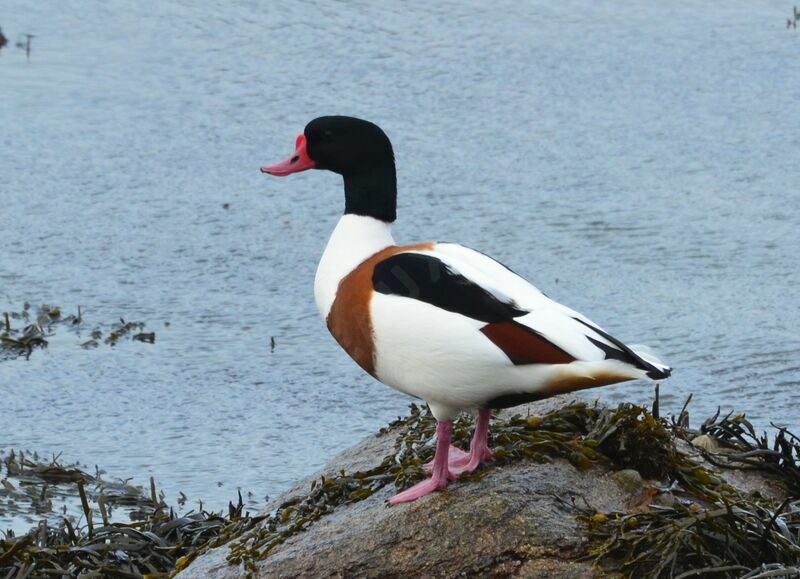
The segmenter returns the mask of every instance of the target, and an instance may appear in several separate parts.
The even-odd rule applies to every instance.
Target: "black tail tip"
[[[648,377],[654,380],[658,380],[665,379],[671,376],[672,370],[671,368],[667,368],[662,370],[659,369],[648,371],[647,374]]]

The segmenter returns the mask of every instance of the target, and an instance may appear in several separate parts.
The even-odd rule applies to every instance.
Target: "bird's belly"
[[[374,360],[375,376],[385,384],[413,396],[459,409],[475,408],[491,398],[497,390],[519,386],[523,382],[530,386],[530,376],[524,378],[503,352],[488,340],[479,330],[484,323],[408,298],[390,295],[374,294],[371,302],[370,313],[374,345]]]

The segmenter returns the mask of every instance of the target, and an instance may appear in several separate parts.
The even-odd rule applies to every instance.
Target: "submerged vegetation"
[[[0,360],[24,355],[28,359],[35,349],[48,347],[48,338],[53,337],[59,328],[66,328],[80,336],[85,331],[83,313],[79,306],[76,314],[64,315],[59,307],[41,305],[36,312],[32,312],[30,304],[26,302],[19,312],[3,312],[0,328]],[[108,325],[105,336],[100,326],[95,326],[89,333],[89,339],[81,343],[81,347],[88,349],[99,346],[101,342],[113,346],[123,338],[150,343],[155,343],[155,332],[145,332],[145,324],[141,322],[127,322],[121,318],[118,322]]]
[[[74,465],[61,465],[56,457],[46,462],[38,456],[12,452],[1,459],[0,474],[0,510],[8,510],[21,516],[26,511],[31,511],[42,517],[37,526],[25,535],[17,536],[10,530],[0,534],[0,578],[104,576],[118,577],[167,576],[173,570],[178,559],[219,534],[221,528],[248,517],[240,493],[236,504],[229,504],[228,514],[207,512],[202,508],[179,515],[165,503],[163,493],[158,493],[153,478],[147,490],[128,482],[105,480],[98,471],[93,476]],[[111,522],[117,509],[125,511],[128,522]]]
[[[800,439],[780,428],[772,439],[758,435],[743,415],[714,416],[695,429],[689,427],[687,411],[670,420],[659,416],[657,397],[652,410],[628,403],[612,409],[577,401],[542,416],[497,417],[490,431],[496,460],[461,480],[480,480],[497,467],[522,460],[545,462],[562,457],[581,470],[599,467],[634,479],[629,508],[624,512],[600,512],[569,497],[559,497],[565,510],[576,515],[591,541],[584,556],[604,570],[630,577],[781,577],[800,572],[795,566],[800,558]],[[0,539],[0,576],[21,577],[35,569],[75,575],[93,570],[125,577],[180,571],[200,554],[213,547],[228,545],[228,562],[252,570],[279,545],[342,505],[363,501],[388,484],[404,490],[426,476],[422,465],[432,457],[435,422],[428,410],[412,405],[410,416],[396,421],[378,435],[394,437],[393,450],[371,469],[315,479],[307,492],[291,496],[266,515],[254,516],[244,513],[241,498],[226,514],[198,511],[180,517],[156,494],[154,484],[149,494],[141,490],[134,500],[142,519],[132,523],[111,523],[101,512],[116,500],[106,482],[76,470],[38,464],[17,456],[6,458],[7,469],[43,473],[54,467],[59,476],[51,485],[74,485],[79,489],[85,514],[81,525],[64,518],[59,524],[42,524],[25,536]],[[746,492],[726,480],[728,473],[742,475],[750,471],[757,473],[756,489]],[[468,446],[472,422],[463,417],[454,424],[454,444]],[[103,522],[98,524],[88,503],[91,499]]]

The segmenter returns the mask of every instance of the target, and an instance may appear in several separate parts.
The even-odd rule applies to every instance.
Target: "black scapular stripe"
[[[528,313],[512,301],[508,302],[499,299],[494,295],[462,275],[450,269],[444,262],[433,256],[415,253],[401,253],[388,258],[375,266],[372,278],[373,289],[381,294],[402,296],[425,302],[442,309],[488,323],[508,321]]]

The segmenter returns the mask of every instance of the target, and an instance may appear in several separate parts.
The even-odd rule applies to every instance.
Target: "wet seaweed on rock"
[[[743,497],[730,497],[713,504],[701,506],[696,502],[681,500],[673,502],[673,506],[657,506],[646,512],[613,513],[600,516],[587,511],[580,518],[585,522],[590,536],[597,544],[591,549],[594,560],[606,570],[621,573],[627,577],[681,577],[704,576],[726,577],[759,576],[757,572],[766,564],[771,565],[772,577],[797,575],[797,568],[793,567],[800,559],[800,501],[778,503]]]
[[[685,441],[708,464],[722,469],[719,476],[683,452],[660,458],[667,469],[667,480],[675,476],[668,489],[651,488],[654,497],[663,493],[668,500],[649,501],[645,508],[631,508],[628,512],[598,513],[589,508],[576,508],[593,544],[590,557],[605,570],[620,573],[626,577],[797,577],[800,573],[800,501],[797,484],[800,461],[797,437],[780,427],[771,445],[767,435],[758,436],[744,416],[730,414],[719,420],[719,413],[705,421],[698,431],[690,428],[686,402],[682,413],[670,423],[662,420],[657,429],[664,429],[675,440]],[[720,476],[725,469],[757,471],[762,481],[772,481],[786,491],[789,498],[777,497],[764,486],[755,492],[745,493],[726,483]]]
[[[631,404],[621,404],[616,410],[606,409],[598,414],[597,419],[587,437],[596,442],[598,452],[609,458],[617,468],[634,468],[644,477],[656,479],[675,478],[678,474],[681,461],[673,440],[664,422],[657,418],[643,407]]]
[[[712,436],[727,453],[714,454],[714,460],[741,471],[738,463],[794,490],[797,462],[797,438],[780,428],[780,442],[770,444],[738,416],[713,417],[698,430],[690,429],[687,410],[670,422],[635,404],[622,404],[613,409],[577,401],[541,416],[494,417],[490,433],[496,458],[475,474],[460,477],[465,481],[480,479],[496,468],[519,461],[547,462],[561,457],[580,469],[598,468],[621,480],[634,479],[628,511],[605,513],[561,499],[564,508],[576,513],[590,540],[586,555],[604,572],[615,572],[630,577],[768,577],[789,576],[800,557],[800,501],[754,493],[746,495],[727,483],[712,462],[703,460],[711,452],[688,444],[699,436]],[[113,574],[177,573],[210,548],[227,545],[229,562],[251,572],[280,545],[340,506],[363,501],[389,484],[401,491],[428,476],[422,465],[433,457],[435,420],[427,409],[412,405],[410,415],[382,429],[378,436],[393,436],[393,450],[370,470],[339,473],[314,480],[307,492],[289,497],[266,516],[243,516],[241,493],[237,505],[231,504],[227,515],[201,511],[178,517],[151,488],[150,494],[135,492],[127,496],[124,485],[83,496],[84,525],[73,524],[67,517],[60,524],[45,523],[24,537],[8,537],[0,542],[0,576],[9,570],[44,569]],[[106,510],[130,500],[139,509],[141,521],[128,524],[108,523]],[[470,418],[460,417],[454,424],[453,443],[466,448],[473,430]],[[79,489],[96,487],[98,478],[81,476],[73,483]]]
[[[633,458],[645,458],[658,464],[652,471],[673,474],[693,487],[720,482],[701,467],[680,455],[662,422],[653,418],[646,409],[632,404],[622,404],[615,410],[581,402],[575,402],[541,417],[515,415],[508,419],[494,418],[489,435],[495,458],[476,473],[463,475],[460,480],[478,480],[499,466],[522,460],[544,462],[562,457],[578,468],[587,469],[593,466],[625,467],[631,459],[620,459],[630,453]],[[398,430],[393,454],[386,456],[379,465],[365,472],[345,473],[315,481],[307,495],[293,498],[279,506],[262,525],[243,534],[230,547],[229,562],[251,570],[276,547],[340,505],[363,500],[392,482],[399,491],[409,487],[428,476],[422,465],[433,457],[435,420],[428,410],[412,404],[410,417],[396,421],[379,433],[384,436]],[[468,447],[472,430],[471,420],[462,416],[454,422],[453,445]],[[229,542],[231,537],[220,537],[211,547]],[[668,466],[657,461],[672,461]]]
[[[705,421],[699,429],[700,435],[709,437],[717,447],[717,452],[708,452],[701,448],[705,458],[714,465],[726,469],[754,470],[763,473],[769,473],[791,496],[800,496],[800,439],[785,428],[772,425],[778,432],[771,441],[765,432],[759,436],[752,425],[743,414],[736,414],[732,412],[721,418],[719,409],[716,414]]]
[[[474,474],[461,476],[461,480],[478,480],[498,466],[522,460],[545,462],[558,457],[568,460],[579,469],[601,466],[624,473],[633,467],[655,481],[632,496],[630,513],[596,513],[590,509],[579,511],[595,544],[592,555],[598,565],[634,576],[668,576],[665,570],[687,572],[692,568],[719,574],[721,566],[743,554],[765,558],[729,564],[746,573],[766,562],[779,566],[797,556],[797,532],[786,534],[787,525],[794,524],[794,507],[738,495],[732,486],[696,458],[678,449],[678,440],[697,435],[688,428],[688,414],[679,430],[641,406],[626,403],[610,409],[578,402],[541,416],[495,418],[490,433],[496,459]],[[313,482],[310,494],[293,498],[279,506],[261,525],[241,535],[230,547],[228,562],[251,570],[276,547],[340,505],[363,500],[392,481],[400,491],[427,476],[421,465],[432,458],[435,421],[429,412],[413,405],[410,417],[394,422],[382,435],[398,430],[394,452],[369,472],[347,473]],[[471,430],[469,421],[461,417],[454,425],[453,444],[467,446]],[[720,538],[744,544],[722,550],[712,542]],[[705,550],[694,541],[705,540],[710,544]],[[770,476],[770,468],[757,468],[761,474]],[[220,537],[217,546],[226,543],[230,537]],[[638,528],[642,539],[630,534]],[[698,555],[694,558],[687,556],[689,550]]]

